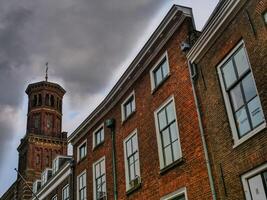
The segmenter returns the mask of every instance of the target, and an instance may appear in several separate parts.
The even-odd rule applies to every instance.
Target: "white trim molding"
[[[246,173],[241,176],[241,180],[243,185],[244,192],[245,194],[246,200],[252,200],[251,197],[249,186],[248,179],[249,179],[257,175],[266,170],[267,170],[267,161],[266,163]]]
[[[165,196],[160,198],[160,200],[171,200],[176,197],[182,196],[183,195],[185,196],[185,200],[188,200],[187,196],[187,192],[186,187],[185,187],[178,189],[178,190],[166,195]]]

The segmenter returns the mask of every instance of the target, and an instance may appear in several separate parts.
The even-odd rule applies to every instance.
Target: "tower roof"
[[[56,89],[58,90],[64,95],[66,92],[59,84],[46,81],[40,81],[42,82],[38,82],[29,84],[25,92],[28,94],[29,94],[33,91],[32,90],[38,89],[37,90],[41,88],[48,89]]]

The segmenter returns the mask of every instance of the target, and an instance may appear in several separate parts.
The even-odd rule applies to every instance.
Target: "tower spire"
[[[47,83],[48,79],[48,62],[46,62],[46,71],[45,80]]]

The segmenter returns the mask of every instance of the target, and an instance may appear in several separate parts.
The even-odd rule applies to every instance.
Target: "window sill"
[[[93,147],[93,151],[94,151],[100,147],[104,144],[104,140],[98,144],[97,145]]]
[[[170,170],[179,165],[182,165],[185,161],[185,160],[182,156],[181,158],[168,165],[161,169],[160,170],[160,175],[163,175]]]
[[[87,156],[85,155],[83,158],[78,160],[77,163],[78,164],[79,164],[85,160],[86,160]]]
[[[136,191],[141,188],[141,182],[139,183],[134,187],[131,188],[126,191],[126,195],[128,196]]]
[[[132,117],[136,112],[136,110],[134,110],[128,117],[127,115],[127,119],[126,117],[122,122],[122,126],[125,122],[126,124],[126,120],[127,122],[131,117],[132,119]]]
[[[167,80],[168,78],[169,80],[170,75],[171,77],[170,72],[158,85],[153,88],[151,93],[153,96],[154,92],[155,94],[156,92]]]
[[[233,148],[236,148],[237,147],[252,137],[261,131],[266,128],[266,122],[265,122],[250,132],[248,133],[240,139],[234,140],[234,141],[235,145],[234,143]]]

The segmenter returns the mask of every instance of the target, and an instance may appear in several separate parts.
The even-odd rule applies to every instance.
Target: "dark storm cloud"
[[[9,116],[0,118],[0,163],[3,163],[3,150],[8,143],[14,136],[14,130],[17,125],[13,120],[22,104],[22,99],[26,85],[38,76],[43,76],[44,62],[49,61],[50,69],[50,80],[62,80],[69,96],[70,102],[75,106],[79,106],[76,102],[101,93],[105,89],[112,79],[114,74],[135,46],[140,36],[147,28],[152,17],[157,11],[160,5],[159,0],[137,0],[133,1],[117,0],[47,0],[43,1],[29,0],[6,0],[0,2],[0,116]]]

